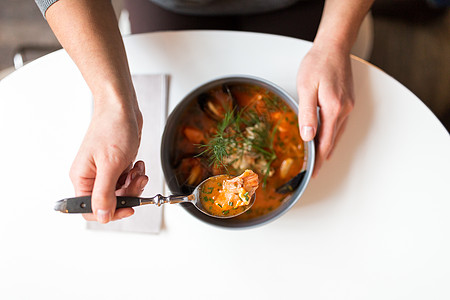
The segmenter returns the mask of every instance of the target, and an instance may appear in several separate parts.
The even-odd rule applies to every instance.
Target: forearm
[[[374,0],[327,0],[324,9],[320,25],[315,39],[314,44],[320,47],[341,51],[344,53],[349,53],[357,37],[359,28],[363,20]]]
[[[96,106],[111,105],[117,105],[123,108],[137,110],[137,105],[128,65],[126,54],[113,9],[109,0],[60,0],[51,6],[46,13],[46,17],[51,28],[62,45],[77,65],[94,96]]]

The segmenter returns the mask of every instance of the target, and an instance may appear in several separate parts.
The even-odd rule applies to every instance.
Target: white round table
[[[162,233],[155,235],[94,231],[87,230],[80,216],[55,213],[52,206],[56,200],[73,195],[73,190],[67,174],[89,122],[91,107],[91,95],[78,70],[64,51],[57,51],[23,67],[0,82],[0,180],[2,213],[0,219],[0,299],[319,299],[450,299],[450,140],[448,132],[418,98],[399,83],[378,69],[361,60],[352,60],[357,101],[346,130],[333,156],[322,169],[318,178],[311,181],[300,201],[286,214],[272,223],[250,230],[225,230],[202,223],[177,206],[166,207]],[[312,44],[304,41],[278,36],[241,32],[188,31],[145,34],[124,38],[132,73],[165,73],[171,76],[169,110],[173,108],[182,97],[199,84],[224,75],[249,74],[271,80],[296,97],[295,80],[298,65]]]

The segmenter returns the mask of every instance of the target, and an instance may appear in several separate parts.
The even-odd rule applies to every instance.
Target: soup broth
[[[215,216],[224,216],[229,217],[238,215],[245,211],[251,203],[251,199],[255,193],[259,185],[257,174],[250,170],[246,170],[243,174],[237,177],[233,177],[228,175],[220,175],[211,177],[202,185],[199,193],[201,203],[207,212]]]
[[[183,113],[175,138],[174,150],[171,154],[171,160],[177,183],[185,193],[189,193],[202,181],[211,176],[223,174],[227,176],[237,176],[247,169],[251,169],[259,176],[260,186],[256,191],[256,201],[247,212],[235,218],[250,219],[264,215],[278,208],[289,194],[279,194],[274,191],[299,173],[305,166],[304,142],[300,139],[297,116],[290,107],[283,102],[277,95],[259,86],[248,84],[219,85],[200,95],[190,103]]]

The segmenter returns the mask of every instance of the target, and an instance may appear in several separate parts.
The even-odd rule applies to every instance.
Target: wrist
[[[102,115],[106,113],[111,113],[118,116],[128,119],[128,120],[135,121],[139,128],[142,128],[142,115],[139,108],[135,92],[133,87],[126,89],[120,89],[110,85],[105,85],[100,89],[99,89],[93,93],[94,103],[94,115]]]
[[[329,48],[342,54],[349,54],[358,34],[360,26],[365,16],[369,10],[373,0],[349,0],[345,1],[339,0],[326,0],[320,24],[314,43],[319,45],[324,49]]]
[[[313,44],[313,47],[323,52],[333,53],[335,55],[349,55],[353,44],[353,40],[346,38],[342,38],[338,35],[328,32],[318,32]]]
[[[131,83],[125,87],[119,86],[115,84],[109,83],[102,83],[101,87],[99,87],[92,91],[94,100],[94,108],[99,109],[113,108],[124,112],[138,110],[138,105],[136,95],[133,87]]]

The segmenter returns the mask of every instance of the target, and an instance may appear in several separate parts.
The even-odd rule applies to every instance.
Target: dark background
[[[448,8],[434,8],[424,0],[376,0],[373,7],[372,12],[374,19],[374,45],[370,62],[379,67],[407,87],[425,103],[450,131],[450,13]],[[0,0],[0,71],[12,66],[14,53],[20,48],[25,46],[27,59],[31,60],[44,54],[60,46],[33,0]],[[34,51],[30,46],[37,47]]]

